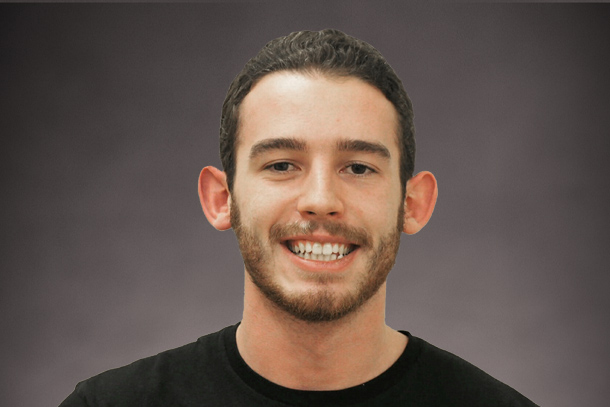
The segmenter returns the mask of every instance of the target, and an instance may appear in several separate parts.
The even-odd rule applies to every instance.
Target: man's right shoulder
[[[205,383],[210,383],[212,373],[226,365],[226,358],[223,342],[223,334],[235,327],[229,327],[217,332],[201,337],[195,342],[142,359],[125,366],[109,370],[78,383],[73,393],[59,407],[107,406],[167,405],[162,401],[180,394],[182,390],[206,387]]]

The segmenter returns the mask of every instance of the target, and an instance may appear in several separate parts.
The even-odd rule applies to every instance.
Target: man
[[[199,193],[204,213],[211,224],[219,230],[234,229],[245,264],[244,314],[241,323],[204,337],[193,343],[97,376],[79,384],[61,406],[318,406],[322,405],[405,406],[534,406],[525,397],[464,361],[404,332],[395,331],[385,324],[386,278],[394,263],[401,232],[416,234],[430,219],[437,197],[437,183],[429,171],[413,175],[415,150],[411,104],[397,76],[378,51],[367,44],[333,29],[319,32],[301,32],[271,41],[240,73],[230,87],[222,112],[220,146],[224,172],[212,167],[203,168],[199,181]]]

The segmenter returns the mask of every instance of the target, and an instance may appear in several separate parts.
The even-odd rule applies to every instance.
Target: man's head
[[[240,117],[240,106],[254,85],[268,74],[280,71],[293,71],[303,73],[319,73],[330,76],[358,78],[380,90],[387,99],[392,103],[398,114],[397,133],[400,150],[400,177],[404,195],[407,180],[414,174],[415,144],[412,105],[399,78],[385,59],[377,50],[367,43],[347,35],[337,30],[328,29],[317,32],[307,31],[297,32],[272,40],[253,58],[248,62],[232,83],[223,105],[220,132],[220,151],[222,164],[227,177],[228,188],[232,191],[236,165],[236,149],[239,142]]]
[[[385,304],[384,283],[396,257],[401,231],[411,234],[421,229],[431,216],[436,199],[436,182],[433,175],[425,171],[413,177],[413,130],[410,104],[399,80],[378,52],[368,45],[336,31],[298,33],[272,42],[250,62],[232,85],[223,110],[221,145],[224,173],[212,167],[205,167],[200,176],[199,191],[203,209],[210,223],[219,230],[234,228],[246,267],[246,304],[271,304],[298,319],[309,321],[331,321],[352,313],[363,304]]]

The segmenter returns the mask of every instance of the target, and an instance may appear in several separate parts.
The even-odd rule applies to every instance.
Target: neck
[[[272,304],[246,276],[243,318],[237,332],[237,343],[240,354],[251,368],[266,379],[288,388],[303,390],[338,390],[358,385],[370,380],[387,370],[401,355],[406,345],[407,337],[389,328],[385,323],[385,283],[370,300],[353,313],[335,321],[327,322],[309,322],[296,319]]]

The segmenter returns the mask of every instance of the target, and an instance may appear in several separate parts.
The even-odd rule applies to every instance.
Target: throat
[[[287,337],[277,333],[268,341],[244,342],[238,329],[237,341],[239,350],[245,362],[257,373],[271,382],[291,389],[309,391],[329,391],[345,389],[365,383],[375,378],[391,367],[404,351],[407,337],[394,331],[396,336],[385,339],[390,341],[381,344],[367,339],[366,329],[352,340],[345,340],[354,332],[322,338],[314,332],[301,331],[295,338],[294,331]],[[359,338],[363,333],[366,338]]]

